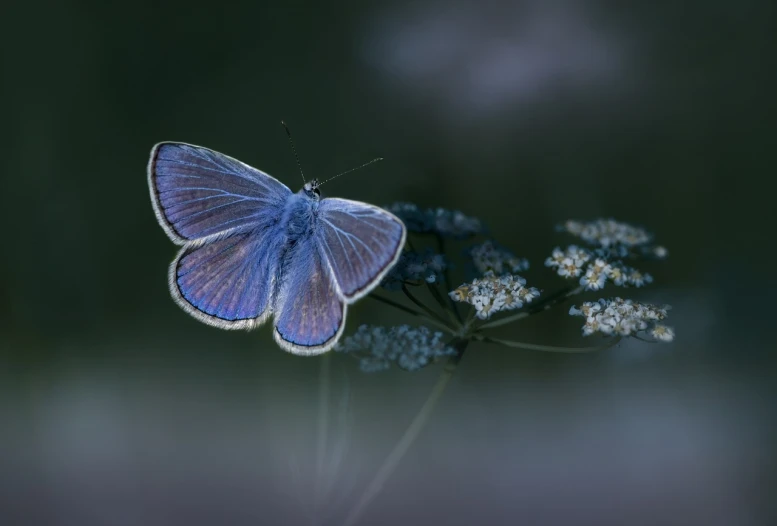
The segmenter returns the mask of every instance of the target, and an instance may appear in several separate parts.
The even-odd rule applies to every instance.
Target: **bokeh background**
[[[562,283],[540,264],[554,246],[571,242],[552,228],[562,220],[612,217],[648,227],[671,253],[668,261],[645,268],[656,276],[654,286],[630,293],[631,298],[671,304],[676,343],[658,347],[630,341],[597,355],[551,355],[472,345],[427,426],[363,517],[362,524],[429,524],[764,525],[777,523],[773,500],[777,481],[775,407],[774,258],[775,56],[772,43],[777,17],[774,2],[602,2],[591,0],[320,2],[70,2],[8,4],[2,8],[3,148],[0,216],[5,242],[0,257],[0,521],[2,525],[340,524],[428,394],[441,369],[366,375],[348,357],[300,358],[278,350],[267,328],[249,333],[225,332],[202,325],[181,311],[168,296],[165,273],[175,250],[155,221],[144,174],[149,150],[159,140],[178,140],[212,147],[271,173],[296,190],[301,182],[279,120],[289,123],[307,175],[325,178],[380,155],[387,161],[327,184],[326,193],[385,205],[397,199],[459,209],[486,222],[497,239],[534,263],[526,279],[548,291]],[[503,331],[504,337],[554,345],[589,345],[564,307]],[[351,310],[347,333],[362,323],[414,322],[367,299]],[[329,417],[324,463],[320,463],[319,416],[324,399]],[[328,496],[316,499],[316,480],[327,482]]]

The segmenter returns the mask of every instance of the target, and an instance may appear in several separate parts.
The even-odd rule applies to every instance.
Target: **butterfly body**
[[[296,194],[270,176],[237,160],[208,149],[182,143],[166,142],[153,147],[148,169],[149,188],[157,219],[172,241],[183,247],[170,266],[169,283],[172,296],[182,308],[200,321],[225,329],[252,329],[274,316],[276,340],[283,349],[298,354],[316,354],[330,349],[342,333],[348,306],[373,289],[397,260],[404,244],[406,232],[401,220],[384,210],[368,204],[336,198],[321,199],[316,180],[308,183]]]

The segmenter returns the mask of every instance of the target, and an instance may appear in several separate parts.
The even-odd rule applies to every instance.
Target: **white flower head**
[[[539,290],[533,287],[529,288],[525,287],[526,279],[516,275],[505,275],[497,277],[493,272],[489,271],[482,278],[476,279],[470,283],[462,285],[448,294],[454,301],[469,303],[475,308],[476,314],[480,319],[487,319],[497,312],[521,308],[526,303],[530,302],[539,296]]]
[[[578,237],[590,244],[606,248],[613,246],[635,247],[649,243],[652,237],[648,232],[641,228],[611,219],[599,219],[591,222],[583,222],[570,220],[563,224],[560,229]]]
[[[384,208],[401,219],[409,231],[419,233],[435,233],[445,237],[464,239],[482,232],[483,226],[477,218],[467,216],[461,212],[441,208],[431,209],[423,209],[412,203],[398,202]]]
[[[384,288],[391,290],[400,290],[402,286],[408,282],[418,282],[425,281],[429,283],[439,283],[442,279],[443,273],[447,266],[447,261],[445,257],[439,254],[434,253],[431,249],[427,249],[424,253],[419,253],[412,251],[403,252],[395,266],[390,270],[381,283]]]
[[[483,274],[489,271],[493,271],[496,275],[511,274],[515,274],[529,269],[529,263],[527,259],[517,257],[511,252],[494,242],[489,240],[481,244],[471,247],[468,252],[478,273]]]
[[[405,325],[389,328],[374,326],[362,325],[357,329],[356,333],[341,340],[335,347],[335,351],[352,354],[360,359],[360,368],[366,372],[373,372],[388,369],[391,363],[395,363],[401,368],[407,370],[417,370],[443,357],[456,355],[455,349],[443,343],[443,334],[439,332],[433,332],[424,326],[416,328]]]
[[[657,323],[667,317],[670,306],[658,306],[617,297],[607,300],[602,298],[596,302],[586,302],[579,308],[573,306],[569,311],[570,315],[586,317],[586,321],[582,328],[583,335],[587,336],[598,332],[608,335],[614,335],[627,336],[646,331],[657,341],[670,342],[674,337],[674,330]]]

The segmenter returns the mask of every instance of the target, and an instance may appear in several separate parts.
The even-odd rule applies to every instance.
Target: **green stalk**
[[[398,309],[409,314],[419,317],[434,326],[441,329],[450,334],[454,334],[451,328],[447,326],[447,324],[439,322],[435,319],[431,318],[416,310],[379,295],[371,294],[368,297]]]
[[[597,346],[583,347],[570,347],[550,346],[513,341],[475,335],[475,339],[488,343],[499,344],[515,348],[547,352],[566,353],[587,353],[601,351],[605,350],[615,345],[621,340],[621,336],[616,336],[605,344]]]
[[[393,473],[401,460],[416,439],[427,422],[440,399],[454,373],[457,366],[469,342],[468,340],[457,340],[454,344],[458,354],[449,358],[430,394],[398,442],[378,470],[345,520],[344,526],[352,526],[357,523],[366,508],[379,493],[388,479]]]
[[[407,287],[403,285],[402,288],[403,293],[417,306],[425,312],[431,317],[435,319],[440,323],[445,324],[445,320],[441,316],[415,297],[412,294]]]

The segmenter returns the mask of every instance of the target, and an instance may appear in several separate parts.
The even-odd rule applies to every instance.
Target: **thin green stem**
[[[415,316],[422,317],[426,317],[423,313],[394,301],[385,297],[373,294],[369,294],[368,297],[398,309]]]
[[[541,345],[500,339],[476,335],[475,339],[488,343],[492,343],[517,348],[547,352],[564,353],[587,353],[601,351],[605,350],[615,345],[621,340],[620,336],[614,337],[605,344],[597,346],[583,347],[565,347]]]
[[[461,321],[448,306],[448,304],[442,296],[436,286],[432,285],[432,284],[427,282],[427,287],[432,295],[445,313],[454,327],[460,325]]]
[[[445,323],[429,317],[421,312],[379,295],[371,294],[368,297],[412,315],[421,318],[432,325],[445,331],[450,334],[455,334],[455,332]]]
[[[411,293],[407,287],[403,285],[402,290],[405,295],[417,306],[423,310],[426,314],[440,322],[444,324],[445,320],[437,313],[430,308],[425,304],[418,299]]]
[[[391,476],[401,460],[419,435],[424,426],[428,421],[454,373],[459,362],[468,344],[468,340],[457,340],[454,345],[457,350],[457,354],[449,358],[430,394],[400,439],[380,467],[345,520],[344,526],[352,526],[357,523],[366,508],[378,494],[387,480]]]
[[[475,308],[471,307],[468,313],[467,318],[465,324],[465,329],[469,329],[472,325],[474,323],[477,321],[477,312]]]
[[[584,291],[584,286],[579,286],[574,288],[569,287],[558,291],[551,295],[528,306],[526,310],[510,316],[503,318],[487,322],[478,327],[478,330],[489,329],[508,324],[549,309],[553,306],[564,301],[570,297]]]

